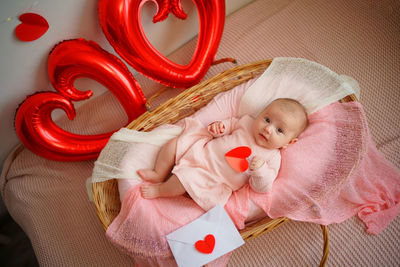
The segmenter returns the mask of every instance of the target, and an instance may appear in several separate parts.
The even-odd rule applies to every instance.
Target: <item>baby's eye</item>
[[[266,117],[265,120],[267,123],[270,123],[270,119]]]
[[[283,130],[280,128],[279,128],[276,130],[280,133],[283,133]]]

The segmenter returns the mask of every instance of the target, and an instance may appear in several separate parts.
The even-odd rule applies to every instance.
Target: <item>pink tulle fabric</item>
[[[106,234],[107,238],[122,251],[134,258],[137,266],[177,266],[167,242],[165,236],[170,233],[201,216],[204,212],[197,204],[188,197],[182,196],[171,198],[159,198],[150,200],[142,198],[140,191],[140,184],[130,189],[125,195],[119,214],[108,228]],[[225,255],[208,264],[208,266],[225,266],[229,258],[229,254]]]
[[[379,234],[400,212],[400,175],[398,169],[384,158],[371,139],[361,104],[357,102],[349,103],[334,103],[314,113],[309,116],[310,124],[297,143],[282,151],[282,166],[269,194],[257,194],[247,185],[232,194],[225,208],[238,228],[243,228],[250,209],[250,199],[266,212],[272,218],[284,216],[294,220],[312,222],[322,224],[340,223],[356,214],[366,224],[368,233]],[[140,194],[139,186],[135,186],[126,193],[120,213],[108,228],[106,233],[109,240],[120,249],[133,257],[140,266],[172,266],[176,265],[167,243],[165,235],[199,217],[204,211],[187,197],[165,198],[149,200],[143,199]],[[209,264],[211,266],[224,266],[229,259],[227,255]]]
[[[255,194],[249,191],[249,197],[267,213],[272,218],[284,216],[294,220],[312,222],[325,225],[342,222],[356,214],[366,225],[368,233],[379,234],[400,212],[400,177],[398,169],[383,157],[370,137],[364,113],[361,104],[357,102],[352,103],[335,103],[328,106],[310,116],[310,126],[296,145],[287,150],[282,151],[282,163],[279,175],[271,191],[268,201],[266,201],[265,196]]]

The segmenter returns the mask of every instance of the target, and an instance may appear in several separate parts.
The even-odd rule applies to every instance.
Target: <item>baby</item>
[[[201,123],[191,118],[185,119],[182,134],[178,137],[171,140],[161,148],[156,161],[154,169],[144,169],[138,170],[138,174],[146,181],[152,182],[141,186],[141,193],[144,198],[171,197],[188,193],[197,204],[205,210],[211,209],[217,204],[225,205],[233,191],[240,189],[247,181],[253,190],[259,193],[269,192],[280,168],[280,149],[296,142],[299,135],[306,129],[308,122],[306,111],[300,103],[293,99],[281,98],[272,102],[254,119],[246,114],[240,118],[232,118],[222,121],[213,122],[205,129]],[[225,158],[226,153],[240,146],[245,146],[251,149],[251,158],[248,170],[239,171],[232,167]]]

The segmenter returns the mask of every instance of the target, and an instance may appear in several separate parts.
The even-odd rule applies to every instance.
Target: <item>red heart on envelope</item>
[[[239,172],[243,172],[247,170],[249,166],[249,164],[246,158],[250,156],[251,154],[251,150],[249,147],[245,146],[240,146],[242,147],[237,147],[231,150],[225,154],[225,158],[227,162],[230,166],[232,168],[236,171]]]
[[[35,40],[39,38],[43,35],[45,34],[49,27],[49,25],[46,19],[39,15],[34,13],[25,13],[21,15],[20,14],[19,20],[22,22],[16,27],[15,31],[17,38],[22,41],[31,41]]]
[[[199,252],[207,254],[211,254],[214,249],[215,245],[215,238],[211,233],[204,238],[204,240],[199,240],[195,243],[195,247]]]

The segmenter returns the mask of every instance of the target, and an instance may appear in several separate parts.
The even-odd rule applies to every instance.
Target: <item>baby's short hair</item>
[[[298,135],[304,131],[308,126],[309,122],[308,120],[308,116],[305,108],[298,100],[290,98],[277,98],[279,99],[275,99],[272,103],[274,102],[278,102],[281,103],[284,108],[289,112],[295,113],[300,112],[301,116],[303,119],[302,127],[299,132]]]

